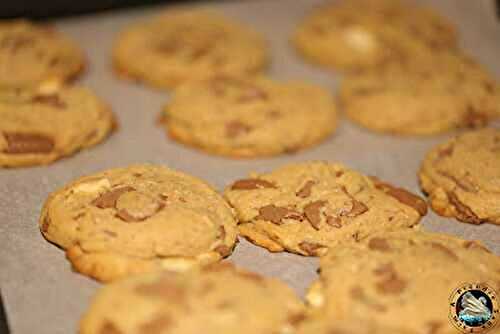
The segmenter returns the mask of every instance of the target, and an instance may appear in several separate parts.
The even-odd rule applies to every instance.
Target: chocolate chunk
[[[35,103],[38,103],[47,105],[60,109],[66,108],[67,104],[63,101],[61,100],[59,95],[55,94],[50,94],[52,95],[37,95],[33,97],[31,101]]]
[[[372,250],[382,251],[383,252],[387,252],[391,250],[391,248],[388,243],[387,240],[379,237],[374,237],[370,239],[368,243],[368,248]]]
[[[292,217],[292,220],[301,214],[294,210],[287,208],[283,207],[279,207],[271,204],[263,207],[259,208],[259,215],[256,216],[255,219],[259,219],[271,222],[278,225],[282,224],[282,219]]]
[[[352,209],[347,213],[346,214],[347,217],[356,217],[368,211],[368,207],[363,203],[354,199],[352,201]]]
[[[451,250],[447,247],[437,242],[431,242],[430,244],[433,248],[438,250],[445,254],[450,258],[456,261],[460,260],[459,259],[457,255]]]
[[[331,226],[338,228],[341,228],[342,226],[342,222],[340,218],[338,217],[331,216],[327,216],[326,223]]]
[[[7,147],[4,151],[4,153],[11,154],[30,154],[51,153],[54,149],[55,144],[52,138],[45,135],[38,134],[32,133],[21,133],[5,132],[4,136],[7,142]]]
[[[301,312],[302,313],[296,313],[290,314],[287,318],[287,322],[293,326],[296,327],[306,319],[306,315],[305,314]]]
[[[128,208],[119,209],[116,215],[117,217],[126,222],[131,223],[136,222],[140,222],[144,221],[153,216],[157,213],[164,208],[164,204],[154,200],[151,200],[149,205],[144,205],[140,210]]]
[[[312,188],[316,183],[315,181],[309,180],[311,181],[307,181],[303,187],[296,193],[296,196],[303,198],[306,198],[310,196],[312,192]]]
[[[304,213],[306,218],[314,229],[319,230],[319,226],[321,222],[321,208],[326,205],[326,203],[328,202],[319,200],[308,204],[304,207]]]
[[[172,302],[182,302],[185,297],[185,291],[179,287],[173,277],[169,277],[169,275],[176,275],[172,273],[165,273],[158,281],[150,283],[140,285],[136,286],[135,291],[139,294],[143,295],[147,297],[151,297],[163,299],[168,300]]]
[[[116,238],[118,236],[117,233],[116,233],[112,231],[106,230],[104,230],[101,232],[108,236],[112,238]]]
[[[447,193],[449,201],[453,205],[455,209],[457,214],[457,218],[462,221],[471,223],[476,224],[481,224],[483,221],[473,212],[471,208],[462,203],[458,198],[455,193],[450,192],[448,193]]]
[[[26,47],[32,45],[35,41],[34,37],[23,35],[6,35],[0,42],[0,48],[7,48],[13,51],[17,51],[18,49]]]
[[[365,294],[363,289],[361,286],[357,285],[353,287],[352,287],[349,292],[352,298],[359,300],[363,300],[365,298]]]
[[[161,315],[156,317],[140,325],[139,328],[138,333],[141,334],[160,334],[165,333],[172,324],[172,320],[165,315],[163,314]]]
[[[380,293],[387,294],[399,294],[404,291],[407,285],[406,281],[398,277],[398,275],[391,263],[387,263],[389,264],[384,264],[375,269],[374,273],[379,276],[383,276],[383,279],[376,284],[376,288]]]
[[[454,149],[454,145],[449,145],[449,146],[439,150],[438,153],[438,158],[440,159],[451,156],[453,153]]]
[[[134,188],[129,186],[124,186],[126,187],[123,187],[108,191],[92,201],[91,204],[97,207],[102,209],[115,208],[118,198],[123,194],[130,191],[134,191],[135,189]]]
[[[490,117],[485,113],[481,112],[477,110],[472,106],[469,106],[466,113],[465,113],[463,121],[465,126],[471,128],[475,128],[485,126],[489,121]]]
[[[215,248],[215,252],[219,253],[222,257],[226,257],[230,255],[232,250],[231,248],[225,245],[220,245]]]
[[[495,92],[495,86],[492,82],[488,81],[485,81],[483,84],[484,89],[490,94],[496,93]]]
[[[268,181],[261,179],[243,179],[235,182],[231,187],[232,190],[250,190],[268,188],[276,188],[276,186],[272,183]]]
[[[226,136],[229,138],[235,138],[243,134],[244,134],[248,133],[251,129],[252,128],[242,122],[236,121],[232,121],[226,124]]]
[[[404,189],[395,187],[387,183],[381,181],[375,177],[371,177],[372,181],[373,181],[376,188],[384,192],[388,195],[396,199],[401,203],[411,207],[417,211],[423,217],[427,212],[427,205],[425,201],[420,197],[409,192]]]
[[[316,243],[304,241],[300,243],[299,244],[299,248],[303,250],[307,255],[314,256],[321,255],[319,251],[322,250],[326,250],[326,246]]]
[[[357,285],[352,288],[349,290],[351,296],[361,302],[367,305],[373,309],[378,312],[383,312],[387,310],[387,309],[384,305],[380,304],[368,297],[362,288],[358,285]]]
[[[439,172],[439,174],[449,179],[454,183],[461,189],[463,190],[463,191],[476,193],[478,190],[476,186],[470,181],[465,176],[462,178],[455,177],[454,175],[444,172]]]
[[[110,321],[104,321],[99,330],[99,334],[123,334],[123,332],[122,331],[118,329],[116,325]]]

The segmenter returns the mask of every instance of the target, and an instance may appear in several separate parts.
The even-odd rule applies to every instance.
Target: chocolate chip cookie
[[[356,71],[384,66],[388,63],[397,62],[407,62],[416,63],[420,62],[420,56],[427,56],[440,50],[455,49],[457,42],[456,31],[452,24],[446,19],[429,9],[412,5],[401,1],[387,0],[382,1],[366,0],[350,0],[319,7],[306,17],[296,30],[292,40],[298,50],[308,61],[325,66],[352,71]]]
[[[73,78],[84,70],[85,60],[83,52],[79,47],[52,27],[40,25],[21,20],[13,20],[0,22],[0,89],[11,88],[33,88],[56,85]]]
[[[202,79],[220,73],[246,75],[260,71],[267,63],[267,47],[262,37],[250,29],[210,11],[182,11],[178,10],[166,12],[154,19],[133,26],[122,32],[117,41],[113,53],[114,65],[118,72],[126,77],[130,77],[156,87],[169,89],[187,81]]]
[[[330,249],[329,253],[320,260],[320,280],[312,286],[308,295],[308,300],[313,310],[313,314],[327,319],[331,324],[339,321],[361,323],[372,323],[418,334],[452,334],[458,332],[449,320],[449,299],[454,290],[467,283],[483,283],[497,291],[500,287],[500,257],[491,253],[479,242],[463,240],[453,236],[407,230],[374,234],[359,242]]]
[[[264,78],[247,78],[231,76],[217,76],[206,80],[189,83],[178,88],[163,113],[163,122],[170,136],[175,140],[211,153],[233,157],[257,157],[291,153],[318,143],[334,132],[336,125],[336,109],[333,96],[323,89],[314,85],[298,82],[280,83]]]
[[[450,53],[443,53],[432,61],[419,67],[394,66],[381,70],[376,70],[358,75],[348,76],[342,84],[339,96],[345,113],[351,120],[368,129],[379,132],[401,135],[432,135],[449,131],[459,128],[470,128],[481,127],[500,116],[500,86],[485,69],[465,55]]]
[[[376,178],[362,175],[339,164],[324,162],[306,162],[286,166],[265,174],[251,174],[248,178],[236,181],[225,190],[225,196],[237,213],[239,223],[239,233],[250,241],[273,252],[286,251],[308,256],[323,256],[331,246],[361,240],[373,233],[381,230],[388,231],[400,228],[407,228],[417,225],[421,217],[426,214],[427,208],[425,202],[419,197],[403,189],[395,187]]]
[[[419,175],[422,189],[428,194],[432,208],[440,215],[454,217],[461,221],[476,224],[486,222],[500,224],[500,129],[489,128],[465,133],[437,146],[428,153],[423,161]]]
[[[40,219],[40,229],[46,239],[64,249],[75,270],[98,280],[107,282],[132,274],[149,271],[165,269],[182,271],[199,264],[205,264],[217,261],[231,253],[236,242],[237,229],[232,210],[219,194],[204,182],[191,176],[164,167],[149,165],[138,165],[125,168],[113,169],[80,178],[50,195],[44,206]]]
[[[108,105],[86,88],[75,87],[61,87],[51,91],[42,93],[37,90],[0,89],[0,167],[16,167],[48,164],[60,158],[74,154],[78,150],[96,145],[107,137],[116,126],[115,119]]]
[[[169,333],[184,334],[200,333],[219,334],[292,333],[297,321],[303,318],[303,304],[286,285],[275,279],[261,277],[254,273],[235,268],[227,262],[183,273],[162,272],[139,275],[107,285],[98,292],[80,323],[80,334],[102,334],[106,333],[137,334]]]

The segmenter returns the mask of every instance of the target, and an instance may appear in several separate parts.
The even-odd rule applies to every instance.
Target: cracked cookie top
[[[318,143],[334,132],[337,123],[335,102],[333,96],[325,90],[315,85],[299,82],[278,82],[261,77],[249,78],[234,76],[218,76],[203,81],[186,84],[176,90],[171,100],[164,110],[163,115],[164,123],[171,137],[181,142],[204,150],[211,153],[235,157],[257,157],[291,153]]]
[[[107,285],[98,292],[81,322],[79,334],[123,334],[128,333],[143,334],[164,333],[191,334],[195,333],[220,334],[292,333],[296,323],[303,318],[304,308],[302,303],[288,286],[276,279],[268,278],[235,267],[229,263],[221,263],[208,266],[200,270],[193,270],[183,273],[174,273],[167,271],[136,276]]]
[[[0,88],[34,88],[61,83],[73,78],[83,70],[85,63],[85,56],[78,46],[50,26],[39,25],[22,20],[13,20],[0,23]]]
[[[204,182],[191,176],[162,167],[150,165],[138,165],[125,168],[114,169],[81,178],[51,195],[45,204],[40,221],[41,231],[47,239],[65,249],[69,258],[76,270],[102,281],[109,281],[132,273],[164,268],[172,270],[182,270],[198,263],[204,264],[216,261],[230,254],[236,242],[236,224],[231,208],[217,192]]]
[[[72,154],[80,149],[92,146],[104,140],[110,132],[114,130],[116,124],[114,116],[108,105],[92,92],[84,88],[75,86],[64,86],[44,92],[34,90],[0,89],[0,167],[15,167],[46,164],[65,156]]]
[[[307,295],[312,314],[333,324],[343,321],[358,323],[374,323],[381,326],[388,325],[402,333],[433,334],[451,334],[457,331],[449,320],[449,299],[453,291],[466,283],[484,283],[496,291],[500,286],[500,258],[491,252],[477,241],[465,240],[450,235],[406,230],[375,233],[360,242],[332,248],[327,255],[321,258],[319,280],[312,285]]]
[[[225,196],[236,211],[238,217],[240,234],[252,242],[273,251],[287,251],[310,256],[317,256],[325,254],[330,246],[351,241],[358,241],[375,232],[415,226],[427,211],[426,203],[419,197],[403,189],[395,187],[376,178],[365,176],[342,165],[325,162],[307,162],[286,166],[265,174],[252,174],[248,178],[236,181],[225,190]]]
[[[477,224],[485,222],[500,224],[500,130],[493,128],[467,132],[439,145],[428,153],[423,161],[419,175],[422,188],[429,196],[432,208],[438,213],[445,216],[452,216],[462,221]]]
[[[165,13],[151,20],[130,27],[121,33],[114,47],[114,64],[119,73],[139,80],[156,87],[169,89],[187,81],[198,80],[217,74],[231,74],[246,75],[258,72],[267,64],[267,46],[261,35],[243,25],[210,11],[173,10]]]

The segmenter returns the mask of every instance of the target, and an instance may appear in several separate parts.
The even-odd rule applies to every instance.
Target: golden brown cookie
[[[227,263],[210,265],[202,270],[195,270],[184,273],[161,272],[135,276],[103,287],[94,298],[88,310],[81,321],[79,334],[165,334],[169,333],[182,334],[230,334],[239,333],[243,334],[272,333],[280,334],[292,333],[296,322],[303,317],[303,305],[290,289],[283,283],[275,279],[265,278],[253,273],[238,269]]]
[[[220,15],[209,11],[182,11],[178,10],[167,12],[149,21],[143,22],[126,29],[119,37],[115,45],[113,57],[115,67],[119,73],[146,83],[155,87],[171,89],[184,82],[206,78],[216,74],[224,74],[247,75],[260,71],[267,63],[266,44],[261,36],[247,27],[227,19]]]
[[[163,114],[163,122],[169,134],[172,138],[188,145],[196,147],[208,152],[233,157],[244,157],[248,158],[291,153],[318,143],[334,132],[336,125],[336,110],[333,96],[321,88],[313,85],[299,82],[281,83],[264,78],[248,78],[229,76],[219,76],[206,80],[184,85],[176,90],[170,102],[165,108]]]
[[[163,167],[151,165],[138,165],[125,168],[113,169],[81,178],[51,194],[45,204],[40,219],[40,228],[43,234],[48,240],[64,249],[69,260],[76,271],[104,282],[111,281],[131,274],[164,269],[181,271],[196,265],[215,262],[231,253],[237,240],[236,222],[231,209],[221,196],[206,183],[194,177]]]
[[[288,251],[303,255],[318,256],[325,254],[329,247],[336,245],[364,239],[372,233],[416,226],[422,216],[426,214],[427,208],[425,202],[419,197],[403,189],[394,187],[375,178],[362,175],[339,164],[324,162],[306,162],[286,166],[265,174],[251,174],[248,178],[236,181],[225,190],[225,196],[236,211],[239,222],[239,233],[250,241],[273,252]]]
[[[500,257],[491,253],[478,242],[465,240],[448,235],[405,230],[373,234],[360,242],[333,248],[320,260],[320,278],[311,288],[308,294],[308,302],[314,310],[313,314],[326,318],[330,321],[373,323],[419,334],[454,334],[458,331],[448,319],[450,308],[449,301],[455,289],[469,283],[479,283],[497,291],[500,287]]]
[[[485,69],[464,55],[443,53],[432,61],[418,67],[410,67],[397,65],[381,70],[377,70],[347,77],[342,84],[339,96],[344,111],[351,120],[368,129],[379,132],[401,135],[432,135],[449,131],[459,128],[471,128],[484,126],[500,115],[500,86]]]
[[[454,217],[461,221],[476,224],[486,222],[500,224],[500,129],[489,128],[465,133],[439,145],[428,153],[423,162],[419,174],[421,187],[429,196],[431,206],[439,215]]]
[[[116,122],[113,114],[107,104],[87,89],[75,86],[71,87],[67,86],[43,93],[31,90],[5,89],[0,89],[0,167],[16,167],[47,164],[63,157],[71,155],[80,149],[93,146],[104,140],[116,127]]]
[[[75,44],[53,28],[28,22],[23,20],[0,21],[0,89],[13,88],[34,88],[57,85],[75,77],[85,68],[85,57],[81,49]]]
[[[308,61],[329,67],[353,71],[378,67],[394,62],[403,63],[409,62],[414,63],[420,62],[420,57],[429,54],[456,47],[457,41],[455,28],[444,18],[427,8],[411,5],[407,2],[391,0],[347,0],[342,2],[329,4],[317,8],[304,19],[297,29],[293,37],[293,43],[298,50]]]

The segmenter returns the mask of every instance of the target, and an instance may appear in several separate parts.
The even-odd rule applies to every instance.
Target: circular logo
[[[464,333],[484,333],[495,326],[500,316],[499,311],[499,306],[496,292],[492,288],[485,284],[481,283],[469,283],[457,288],[450,297],[449,310],[449,318],[455,327]]]

